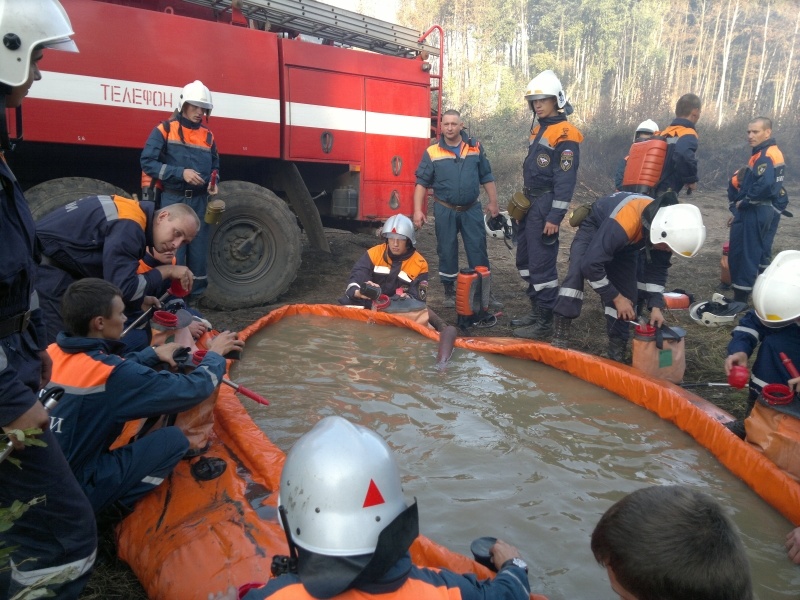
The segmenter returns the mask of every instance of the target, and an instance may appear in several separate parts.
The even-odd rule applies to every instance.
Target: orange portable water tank
[[[631,147],[623,177],[622,190],[632,192],[647,194],[652,194],[661,179],[667,154],[667,142],[663,139],[652,138],[648,140],[634,143]]]
[[[472,269],[461,269],[457,277],[456,288],[456,311],[459,316],[466,317],[474,316],[480,312],[481,308],[481,282],[482,278],[478,272]]]

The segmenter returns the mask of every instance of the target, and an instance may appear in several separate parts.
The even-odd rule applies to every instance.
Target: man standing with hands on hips
[[[484,187],[489,199],[485,211],[495,218],[499,213],[496,187],[489,162],[480,143],[466,135],[459,111],[451,109],[444,112],[442,118],[442,135],[437,143],[426,150],[417,169],[413,219],[415,227],[420,228],[428,221],[422,207],[428,187],[433,187],[435,228],[439,263],[439,276],[444,288],[445,297],[442,307],[455,307],[455,283],[459,272],[458,257],[458,232],[462,237],[469,266],[472,270],[477,266],[489,267],[483,210],[479,201],[480,187]],[[502,304],[491,298],[490,307],[496,309],[502,308]]]

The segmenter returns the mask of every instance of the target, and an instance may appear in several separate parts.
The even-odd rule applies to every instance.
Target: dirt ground
[[[312,250],[305,244],[299,273],[289,290],[276,304],[228,312],[206,311],[206,315],[216,328],[240,329],[271,310],[285,304],[300,303],[334,303],[343,292],[350,269],[361,254],[378,241],[375,236],[328,229],[326,233],[331,253]],[[691,259],[675,256],[666,289],[682,289],[694,295],[696,300],[709,300],[720,280],[721,245],[728,240],[726,190],[712,191],[699,191],[690,197],[682,196],[682,200],[689,200],[701,209],[707,231],[706,243],[700,253]],[[687,330],[686,344],[687,366],[684,382],[692,383],[720,382],[726,380],[722,366],[731,327],[711,329],[697,324],[689,318],[687,309],[667,311],[667,323],[680,326]],[[495,297],[504,303],[504,309],[495,328],[473,329],[468,334],[476,336],[511,336],[510,319],[529,313],[530,307],[525,291],[526,285],[518,276],[514,258],[501,240],[487,239],[492,274],[492,289]],[[607,348],[602,309],[598,296],[587,286],[583,313],[573,324],[571,349],[602,355]],[[438,279],[438,262],[434,229],[432,220],[417,233],[417,247],[430,265],[429,307],[451,324],[456,322],[455,308],[442,308],[443,291]],[[745,394],[725,388],[702,386],[691,388],[694,392],[714,402],[738,417]],[[783,218],[774,245],[773,254],[785,249],[800,248],[800,219]],[[559,259],[559,272],[562,278],[568,265],[568,253],[574,230],[565,221],[562,226]],[[574,202],[589,201],[595,198],[577,196]],[[467,266],[462,247],[461,266]]]

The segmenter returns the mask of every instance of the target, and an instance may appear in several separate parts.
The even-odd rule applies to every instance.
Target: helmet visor
[[[72,52],[79,52],[77,45],[70,37],[64,37],[45,42],[40,45],[42,48]]]

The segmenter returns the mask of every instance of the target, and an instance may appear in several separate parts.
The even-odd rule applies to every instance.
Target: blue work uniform
[[[771,255],[771,242],[774,238],[773,223],[775,219],[788,203],[788,196],[782,195],[784,175],[784,159],[774,140],[771,138],[753,148],[748,168],[731,208],[734,215],[730,235],[729,266],[731,275],[732,287],[741,293],[751,293],[759,271],[759,266],[765,259],[768,251]]]
[[[355,290],[360,290],[360,284],[370,280],[381,288],[381,292],[390,298],[396,295],[399,290],[417,300],[425,302],[427,297],[428,265],[423,256],[410,245],[404,254],[396,256],[389,253],[388,244],[384,243],[370,248],[356,263],[351,272],[345,294],[339,299],[339,303],[345,305],[356,305],[372,308],[372,300],[354,297]]]
[[[663,308],[665,304],[663,293],[672,252],[653,249],[647,242],[648,232],[642,226],[642,212],[654,201],[650,197],[629,192],[617,192],[600,199],[594,203],[590,214],[580,225],[571,245],[568,272],[561,286],[554,312],[566,318],[575,318],[580,315],[584,296],[584,280],[588,280],[590,285],[600,296],[605,308],[608,336],[628,340],[630,328],[628,322],[619,320],[613,300],[619,293],[635,304],[638,291],[642,292],[650,308]],[[644,253],[650,255],[640,262],[644,267],[639,271],[639,256]]]
[[[461,234],[469,267],[473,269],[477,266],[489,267],[483,211],[478,199],[481,186],[494,181],[490,164],[480,143],[469,139],[464,131],[458,149],[452,149],[446,144],[443,134],[438,143],[431,146],[425,151],[415,174],[417,184],[433,190],[435,203],[434,207],[435,227],[440,280],[444,283],[455,283],[459,272],[458,257],[458,234]]]
[[[10,507],[14,501],[29,502],[37,498],[45,500],[33,505],[15,521],[11,528],[0,533],[3,548],[11,548],[12,567],[0,570],[0,598],[12,597],[26,588],[54,575],[65,575],[66,582],[46,585],[58,598],[77,599],[88,580],[96,555],[96,523],[89,503],[75,479],[50,429],[46,429],[39,437],[47,447],[29,446],[11,455],[21,463],[19,467],[6,460],[0,463],[0,507]],[[23,415],[38,401],[36,395],[41,383],[42,367],[40,353],[46,346],[46,334],[35,288],[35,229],[33,219],[20,187],[4,159],[0,155],[0,204],[2,211],[0,222],[0,352],[0,426],[7,426]]]
[[[112,450],[108,449],[122,432],[127,421],[181,412],[190,409],[210,396],[225,374],[225,358],[214,352],[208,352],[195,370],[187,375],[153,370],[160,361],[153,348],[121,357],[116,352],[123,348],[122,342],[93,338],[72,337],[62,332],[48,350],[54,363],[51,384],[64,387],[67,391],[51,415],[51,426],[72,470],[97,513],[117,503],[129,509],[143,495],[157,486],[170,473],[189,448],[188,440],[179,428],[172,426],[154,430],[136,441]]]
[[[47,326],[47,344],[52,343],[64,327],[60,312],[61,299],[68,286],[74,281],[87,277],[101,278],[119,287],[126,307],[134,310],[140,308],[145,296],[155,295],[162,286],[163,278],[157,269],[141,274],[137,273],[139,262],[144,256],[146,247],[153,245],[152,228],[154,204],[150,202],[139,202],[118,196],[89,196],[70,203],[48,214],[36,223],[36,234],[42,246],[43,258],[38,270],[38,288]]]
[[[529,600],[530,590],[527,573],[522,568],[511,565],[504,567],[494,579],[480,580],[474,575],[460,575],[444,569],[433,569],[418,567],[412,564],[410,557],[407,553],[379,581],[360,584],[355,588],[336,595],[337,599],[346,600],[369,597],[379,598],[383,600],[407,600],[446,599],[455,600]],[[285,574],[269,580],[263,587],[251,590],[244,595],[243,600],[262,600],[268,598],[275,600],[315,600],[306,590],[297,574]]]
[[[160,123],[149,135],[140,157],[141,170],[149,176],[162,182],[161,207],[182,203],[189,205],[200,218],[200,228],[191,243],[181,246],[176,253],[179,264],[188,266],[195,277],[189,300],[199,298],[208,286],[207,267],[210,225],[203,219],[209,199],[208,188],[213,170],[219,172],[219,156],[213,134],[203,125],[178,115],[168,121],[169,131],[165,130],[164,123]],[[204,184],[197,186],[187,184],[182,177],[184,169],[193,169],[203,178]]]
[[[738,352],[744,352],[749,358],[760,343],[757,357],[752,366],[749,384],[749,394],[747,414],[751,411],[764,386],[775,383],[786,384],[791,377],[779,355],[783,351],[795,365],[800,365],[800,323],[791,323],[783,327],[774,328],[765,326],[757,316],[754,310],[750,310],[740,320],[737,326],[733,329],[727,351],[729,356]],[[800,401],[796,400],[784,406],[772,405],[770,407],[781,412],[785,412],[800,418]]]
[[[696,152],[698,148],[698,136],[693,122],[685,118],[680,117],[673,120],[669,127],[654,135],[666,137],[670,147],[668,151],[670,164],[665,166],[666,171],[663,182],[659,185],[656,195],[664,191],[670,190],[678,194],[685,185],[697,183],[698,179]]]
[[[579,144],[584,139],[579,130],[568,122],[564,113],[541,119],[531,131],[528,153],[523,165],[524,193],[531,202],[530,208],[519,225],[516,265],[520,275],[528,284],[527,295],[542,308],[553,309],[558,296],[558,276],[556,265],[559,243],[547,245],[541,240],[545,223],[560,224],[570,204],[576,183],[579,160]]]

